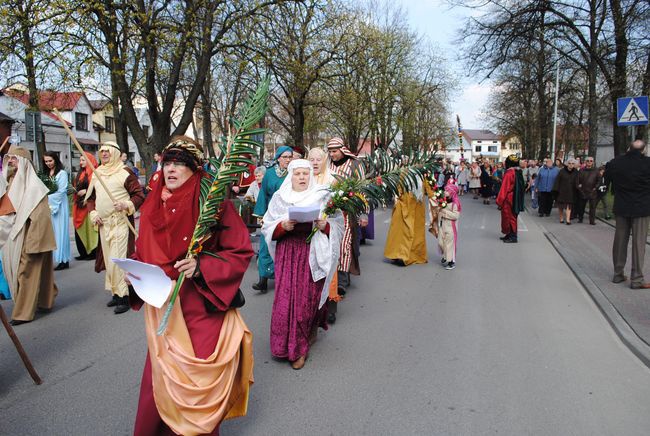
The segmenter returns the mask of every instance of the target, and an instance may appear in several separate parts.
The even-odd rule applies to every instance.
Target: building
[[[489,130],[485,130],[463,129],[462,131],[465,150],[471,150],[471,162],[475,161],[480,158],[486,158],[495,161],[500,158],[501,148],[501,138],[496,134]]]
[[[15,120],[4,113],[0,112],[0,145],[5,144],[5,139],[8,143],[10,137],[12,133],[12,127],[15,121]],[[5,151],[6,149],[9,147],[5,147]]]
[[[510,136],[508,137],[502,137],[500,151],[500,157],[499,161],[503,162],[509,156],[514,154],[519,157],[522,157],[522,147],[521,142],[517,136]]]
[[[98,145],[98,133],[95,129],[92,122],[92,107],[84,92],[71,92],[39,91],[39,109],[34,115],[28,110],[29,94],[23,85],[15,85],[0,91],[0,111],[15,121],[11,129],[11,133],[17,144],[28,149],[36,163],[40,165],[40,157],[36,157],[34,134],[43,138],[47,150],[57,153],[65,167],[74,172],[78,166],[78,153],[73,152],[73,146],[67,133],[52,111],[56,108],[61,112],[61,116],[70,128],[82,146],[90,150],[96,150]],[[37,122],[40,116],[40,124]]]

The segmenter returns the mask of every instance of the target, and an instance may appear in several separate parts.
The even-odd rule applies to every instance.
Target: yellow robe
[[[409,193],[400,195],[396,202],[392,215],[390,227],[387,238],[384,254],[386,258],[394,260],[402,260],[405,265],[427,263],[428,259],[427,254],[425,234],[425,206],[424,201],[418,201],[412,193]]]

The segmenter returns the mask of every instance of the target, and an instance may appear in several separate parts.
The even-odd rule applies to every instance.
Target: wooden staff
[[[0,156],[4,151],[4,149],[10,138],[11,137],[7,136],[0,147]]]
[[[84,156],[85,154],[84,150],[78,142],[74,134],[70,129],[58,109],[54,108],[53,111],[54,114],[63,126],[73,142],[81,156]],[[95,172],[95,169],[92,164],[86,166],[91,169],[92,174],[94,178],[97,178],[112,202],[115,203],[116,201],[105,183],[98,173]],[[138,234],[126,215],[123,215],[127,224],[129,228],[137,238]]]
[[[0,318],[3,325],[9,336],[14,344],[15,347],[27,370],[35,383],[38,385],[42,384],[42,380],[37,373],[14,331],[8,320],[3,308],[0,304]]]

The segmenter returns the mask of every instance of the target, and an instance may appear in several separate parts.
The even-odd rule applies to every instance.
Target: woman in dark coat
[[[559,171],[558,175],[555,180],[553,191],[555,195],[555,199],[559,210],[560,220],[560,224],[566,222],[567,226],[571,224],[571,211],[574,204],[577,200],[577,180],[578,172],[575,170],[576,162],[573,158],[567,161],[565,168]]]
[[[480,175],[481,183],[481,188],[480,192],[483,200],[483,204],[490,204],[490,198],[493,194],[493,186],[492,169],[489,161],[481,166],[481,177]]]

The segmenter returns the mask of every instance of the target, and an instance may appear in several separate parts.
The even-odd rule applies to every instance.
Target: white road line
[[[518,231],[528,232],[528,228],[523,218],[522,218],[520,214],[518,220],[519,220]]]

